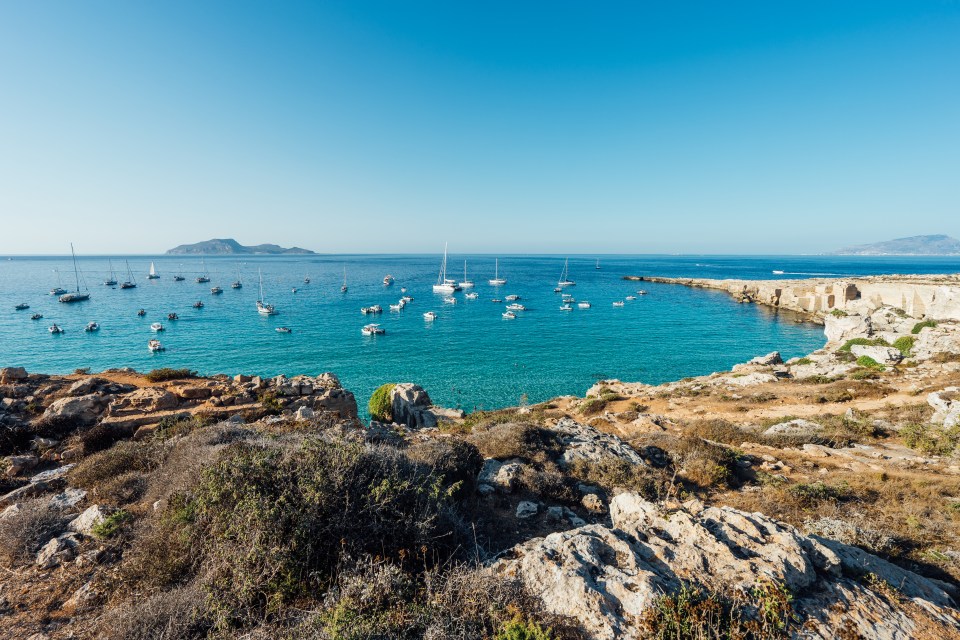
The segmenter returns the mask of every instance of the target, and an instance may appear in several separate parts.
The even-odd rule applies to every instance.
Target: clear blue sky
[[[158,253],[176,244],[217,237],[303,246],[322,252],[434,252],[448,239],[452,250],[464,252],[636,252],[792,253],[828,250],[849,244],[924,233],[960,233],[960,1],[562,2],[350,2],[8,1],[0,3],[0,253],[63,253],[72,239],[83,253]]]

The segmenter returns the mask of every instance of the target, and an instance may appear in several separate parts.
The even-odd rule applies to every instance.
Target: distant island
[[[242,245],[233,239],[213,239],[196,243],[180,245],[167,251],[166,254],[180,255],[191,254],[219,255],[234,254],[259,254],[270,255],[293,254],[315,254],[313,251],[297,247],[286,248],[273,244],[264,244],[249,246]]]
[[[833,255],[960,255],[960,241],[943,234],[923,235],[896,239],[877,243],[860,245],[844,248],[834,252]]]

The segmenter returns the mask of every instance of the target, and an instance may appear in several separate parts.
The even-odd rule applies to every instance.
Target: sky
[[[0,1],[0,254],[63,254],[73,241],[82,254],[159,253],[175,245],[218,237],[305,247],[323,253],[439,253],[446,240],[456,253],[812,253],[910,235],[944,233],[960,238],[960,0],[715,2],[319,1]]]

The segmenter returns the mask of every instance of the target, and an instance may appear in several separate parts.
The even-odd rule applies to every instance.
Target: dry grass
[[[49,507],[49,498],[38,498],[22,503],[17,513],[0,519],[0,560],[6,566],[15,566],[31,562],[39,550],[49,539],[63,531],[66,519],[62,513]]]

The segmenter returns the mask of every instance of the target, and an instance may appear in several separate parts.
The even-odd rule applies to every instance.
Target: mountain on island
[[[960,255],[960,241],[943,234],[923,235],[896,239],[877,243],[852,246],[833,252],[834,255]]]
[[[313,251],[297,247],[286,248],[273,244],[264,244],[249,246],[242,245],[233,239],[211,239],[211,240],[190,244],[180,245],[165,252],[169,254],[196,254],[215,255],[238,254],[261,254],[270,255],[293,254],[313,254]]]

